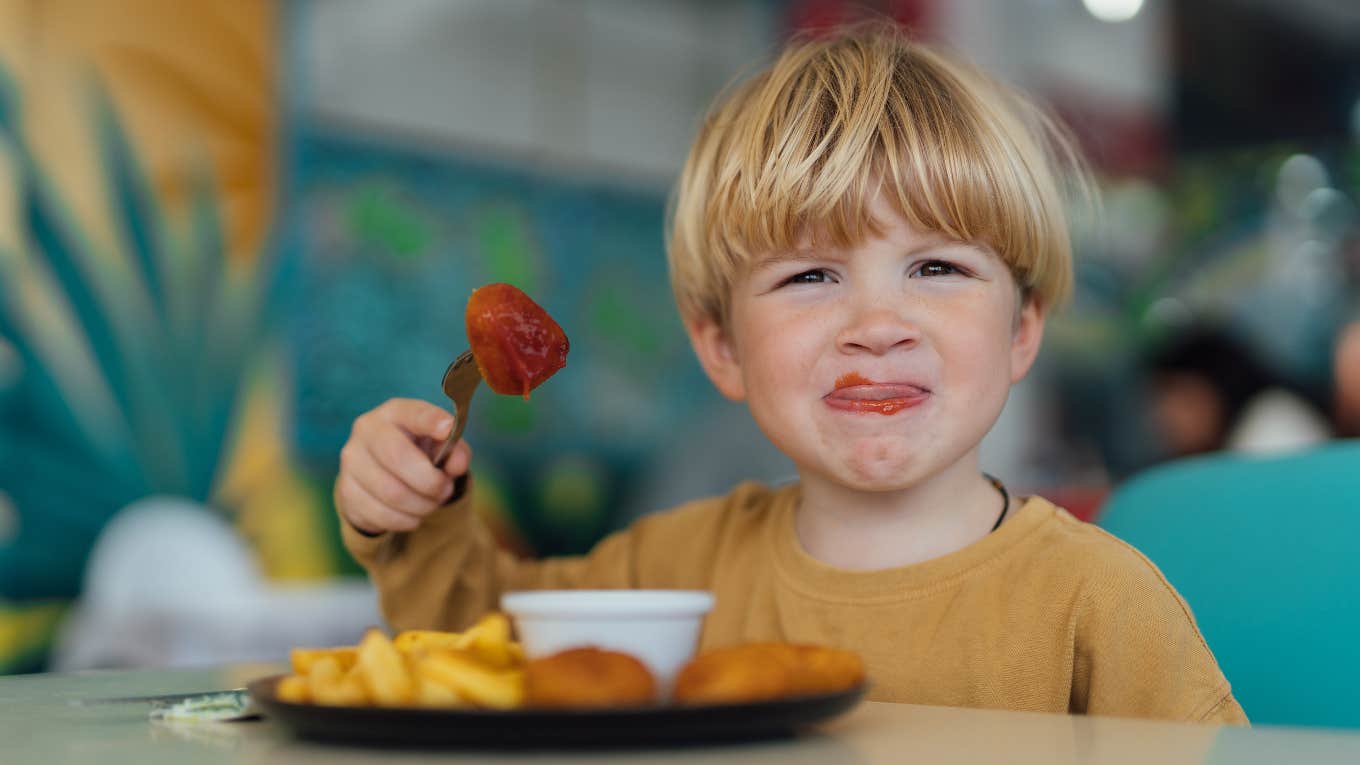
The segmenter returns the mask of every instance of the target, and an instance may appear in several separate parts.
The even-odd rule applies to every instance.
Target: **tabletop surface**
[[[898,763],[902,762],[1115,763],[1360,763],[1360,731],[1260,727],[1245,729],[1132,720],[864,702],[839,719],[790,739],[725,745],[583,751],[555,750],[510,752],[440,749],[384,749],[310,743],[293,738],[286,729],[269,720],[226,723],[173,723],[149,721],[145,704],[78,705],[77,700],[136,695],[192,692],[240,686],[254,678],[280,671],[278,665],[236,665],[205,669],[167,669],[0,676],[0,761],[46,763],[97,761],[101,765],[175,763],[252,763],[605,762],[705,763],[740,759],[744,763]]]

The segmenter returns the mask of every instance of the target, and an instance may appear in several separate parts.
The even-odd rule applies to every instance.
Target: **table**
[[[152,723],[143,704],[76,706],[71,700],[131,695],[189,692],[240,686],[249,679],[281,671],[281,666],[241,664],[207,669],[167,669],[0,676],[0,763],[96,762],[100,765],[179,763],[212,764],[499,762],[587,763],[592,762],[695,763],[726,762],[739,758],[743,765],[817,763],[868,765],[879,763],[1153,763],[1160,765],[1200,763],[1360,763],[1360,731],[1277,728],[1242,729],[1159,722],[865,702],[826,726],[793,739],[718,746],[578,752],[512,752],[369,749],[310,743],[292,738],[285,729],[269,721],[226,723]]]

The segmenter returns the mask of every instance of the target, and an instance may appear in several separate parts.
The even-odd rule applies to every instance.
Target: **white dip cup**
[[[677,672],[695,654],[704,617],[714,606],[714,595],[705,591],[677,590],[547,590],[510,592],[502,595],[501,608],[514,619],[527,658],[534,659],[572,648],[590,646],[627,653],[642,661],[656,677],[661,698],[668,698]]]

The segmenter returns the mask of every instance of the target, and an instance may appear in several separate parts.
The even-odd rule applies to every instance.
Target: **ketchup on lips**
[[[924,402],[929,395],[928,391],[914,385],[893,383],[875,383],[855,372],[851,372],[836,379],[835,390],[823,399],[833,408],[843,411],[891,415]]]

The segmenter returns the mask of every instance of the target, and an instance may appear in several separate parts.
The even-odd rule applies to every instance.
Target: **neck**
[[[993,485],[979,472],[976,451],[943,472],[907,488],[885,492],[858,491],[801,470],[802,499],[795,518],[800,543],[811,556],[827,564],[848,570],[872,570],[911,565],[952,553],[987,536],[1001,512],[1003,500]]]

